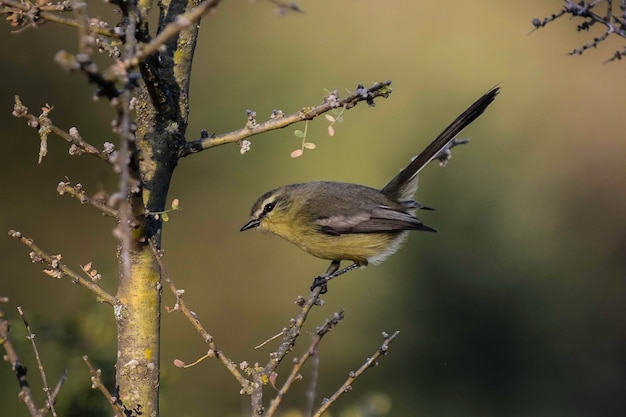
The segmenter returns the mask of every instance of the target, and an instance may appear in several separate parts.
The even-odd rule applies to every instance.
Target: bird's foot
[[[320,287],[320,294],[324,294],[328,291],[328,287],[327,284],[329,279],[328,276],[319,276],[314,279],[310,289],[311,289],[312,292],[316,287]]]

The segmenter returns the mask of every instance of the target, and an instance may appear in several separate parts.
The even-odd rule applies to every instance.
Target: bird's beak
[[[244,231],[253,228],[258,227],[260,223],[260,220],[256,219],[250,219],[240,230],[240,231]]]

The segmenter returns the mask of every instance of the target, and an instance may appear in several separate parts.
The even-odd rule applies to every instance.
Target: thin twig
[[[24,403],[32,417],[39,417],[42,415],[35,403],[27,378],[27,369],[20,361],[17,352],[10,339],[10,322],[6,320],[4,311],[0,307],[0,342],[5,352],[4,359],[11,364],[11,367],[16,376],[20,390],[18,397]],[[8,303],[8,298],[4,297],[0,297],[0,303]]]
[[[20,10],[21,11],[28,15],[32,13],[32,14],[37,16],[37,26],[47,21],[77,28],[79,27],[79,23],[75,20],[54,12],[46,10],[46,6],[39,6],[27,1],[13,0],[0,0],[0,5],[9,6],[5,9],[0,9],[0,14],[16,13],[11,8]],[[96,24],[90,25],[90,30],[99,35],[115,39],[120,39],[120,36],[111,29],[100,26]],[[71,6],[65,6],[61,12],[68,12],[72,11]]]
[[[306,107],[295,113],[278,117],[271,118],[264,122],[247,126],[243,128],[227,133],[215,136],[202,137],[199,139],[187,142],[181,151],[179,156],[184,157],[217,146],[241,141],[246,138],[273,130],[284,128],[292,124],[306,120],[310,120],[335,108],[345,106],[346,109],[353,107],[360,101],[366,101],[372,106],[375,98],[380,97],[387,98],[392,91],[390,87],[391,81],[374,83],[369,89],[359,86],[354,92],[341,100],[332,94],[326,98],[322,105],[310,107]]]
[[[258,345],[254,347],[255,351],[257,349],[259,349],[267,344],[272,341],[278,338],[283,335],[286,329],[284,329],[284,330],[267,339]]]
[[[115,218],[117,219],[119,212],[105,203],[101,199],[90,197],[84,191],[81,184],[76,184],[73,186],[68,182],[60,182],[57,186],[57,192],[61,195],[68,194],[80,201],[80,203],[89,205],[101,211],[105,215]]]
[[[573,19],[582,19],[582,23],[577,24],[577,32],[588,31],[597,24],[605,26],[605,32],[599,36],[594,36],[593,40],[569,52],[568,55],[581,55],[586,51],[592,48],[596,48],[611,35],[615,35],[626,39],[626,16],[624,12],[626,9],[626,3],[622,0],[620,2],[621,15],[617,15],[613,14],[613,1],[609,0],[579,1],[565,0],[561,10],[543,19],[536,18],[532,20],[534,31],[544,27],[548,24],[567,14]],[[626,56],[626,48],[615,52],[612,57],[606,60],[605,63],[620,60]],[[599,14],[592,11],[596,6],[606,2],[606,8],[604,12]]]
[[[101,378],[101,370],[99,369],[96,370],[90,363],[87,355],[83,355],[83,359],[89,369],[91,376],[92,388],[97,389],[104,395],[108,402],[111,406],[116,417],[124,417],[125,415],[124,411],[122,407],[119,402],[118,398],[113,396],[103,384]]]
[[[185,369],[188,368],[195,366],[200,363],[206,359],[211,358],[215,356],[214,352],[210,349],[208,352],[197,359],[194,362],[190,363],[186,363],[180,360],[175,360],[174,363],[177,367]]]
[[[67,275],[73,283],[77,283],[90,291],[97,296],[98,301],[102,301],[112,305],[116,305],[116,298],[110,294],[97,284],[85,278],[80,274],[67,267],[66,265],[60,262],[60,255],[50,255],[34,244],[33,240],[23,236],[21,232],[10,230],[9,235],[22,243],[31,249],[30,257],[33,263],[45,263],[53,269],[45,269],[44,272],[48,275],[57,278],[61,278]]]
[[[81,137],[76,128],[72,128],[67,132],[60,128],[54,125],[48,115],[50,108],[42,113],[42,115],[38,117],[28,112],[28,107],[22,104],[20,98],[16,94],[14,108],[12,115],[18,118],[26,118],[29,126],[37,130],[42,140],[46,139],[48,133],[53,133],[71,144],[70,153],[72,155],[87,154],[98,157],[108,163],[112,163],[109,159],[110,153],[104,150],[99,149],[87,142]]]
[[[56,403],[56,399],[58,396],[63,385],[67,379],[68,375],[68,369],[66,368],[59,379],[51,395],[53,404]],[[45,416],[51,409],[50,402],[46,402],[46,405],[40,411],[43,416]]]
[[[319,365],[320,363],[319,352],[316,350],[312,356],[311,361],[311,373],[309,386],[305,394],[306,402],[305,417],[312,417],[313,411],[314,403],[317,391],[317,387],[319,378]]]
[[[196,313],[190,310],[183,298],[184,290],[178,289],[168,273],[162,258],[162,252],[158,250],[151,240],[151,247],[154,253],[162,275],[163,280],[168,286],[176,298],[176,302],[175,307],[169,311],[180,311],[190,322],[203,339],[208,345],[213,355],[222,362],[222,363],[239,383],[242,387],[241,394],[251,394],[253,388],[253,384],[241,374],[234,361],[228,358],[217,346],[214,341],[213,336],[209,334],[199,320]]]
[[[121,71],[111,70],[118,65],[116,61],[112,64],[107,72],[103,73],[99,72],[97,64],[92,59],[94,50],[95,40],[89,25],[89,17],[87,13],[87,3],[80,1],[73,1],[73,10],[78,26],[78,53],[75,55],[61,50],[55,57],[55,62],[70,72],[79,68],[87,77],[89,82],[95,84],[99,87],[96,92],[97,97],[103,96],[112,99],[119,96],[120,92],[116,86],[116,82],[127,78],[127,74]],[[124,44],[128,44],[128,38],[132,37],[133,31],[132,22],[129,20],[126,24],[127,35],[123,42]]]
[[[316,355],[318,346],[324,336],[336,326],[344,317],[344,311],[340,309],[331,319],[327,319],[323,325],[316,330],[316,335],[313,339],[311,344],[307,350],[296,360],[294,360],[295,363],[291,371],[283,385],[279,390],[275,397],[271,402],[264,416],[269,417],[273,416],[281,402],[283,397],[287,393],[294,381],[300,378],[300,371],[304,364],[312,357]]]
[[[319,304],[323,304],[323,301],[319,298],[321,287],[316,287],[309,295],[307,299],[300,297],[295,302],[301,307],[295,319],[291,319],[290,324],[284,335],[280,345],[276,351],[270,355],[270,359],[266,366],[264,367],[266,375],[271,374],[277,367],[287,354],[292,350],[296,340],[300,333],[305,321],[313,306]]]
[[[32,346],[42,381],[43,386],[43,390],[46,395],[47,401],[53,416],[57,417],[56,411],[54,406],[54,402],[52,397],[50,389],[47,382],[47,378],[45,372],[35,341],[35,334],[31,330],[29,323],[22,308],[18,305],[17,309],[22,319],[28,334],[27,338],[31,341]]]
[[[363,365],[357,371],[351,371],[348,378],[336,392],[329,398],[324,399],[320,408],[315,412],[314,417],[318,417],[325,413],[342,395],[352,390],[352,384],[367,370],[371,367],[376,366],[378,358],[379,358],[387,353],[390,343],[396,338],[400,331],[397,331],[390,335],[383,333],[384,339],[383,343],[371,357],[367,359]]]
[[[283,338],[277,350],[269,355],[269,362],[262,368],[256,366],[253,374],[253,378],[263,381],[264,379],[269,380],[275,375],[275,370],[280,363],[293,348],[296,340],[299,336],[305,321],[312,307],[318,304],[320,305],[324,303],[319,297],[322,287],[320,286],[311,291],[311,292],[306,300],[299,295],[295,303],[301,307],[295,319],[290,319],[290,323],[288,328],[283,330],[284,334]],[[254,416],[263,414],[263,386],[257,383],[252,389],[250,393],[253,412]]]

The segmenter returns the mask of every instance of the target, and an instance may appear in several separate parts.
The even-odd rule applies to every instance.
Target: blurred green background
[[[566,18],[530,35],[532,19],[559,11],[562,1],[413,2],[300,0],[306,13],[278,17],[267,2],[225,1],[216,14],[204,19],[195,60],[188,139],[198,138],[202,128],[219,134],[244,126],[248,107],[264,121],[274,108],[289,113],[321,102],[325,89],[354,90],[357,84],[392,79],[393,94],[372,108],[362,105],[346,113],[335,137],[327,137],[325,119],[312,122],[308,137],[319,146],[296,160],[288,155],[300,145],[291,128],[252,138],[252,150],[242,157],[237,146],[225,146],[181,160],[169,196],[180,199],[183,210],[172,214],[164,233],[167,266],[186,298],[221,347],[233,360],[265,363],[272,347],[252,348],[282,329],[296,310],[293,301],[327,265],[283,241],[257,233],[238,233],[257,195],[277,185],[326,178],[381,187],[472,101],[499,82],[504,90],[486,114],[464,132],[473,142],[457,149],[445,170],[433,165],[422,174],[418,200],[438,210],[420,214],[425,223],[440,230],[438,234],[412,234],[404,248],[382,265],[353,272],[332,283],[325,306],[315,310],[309,322],[309,332],[339,308],[346,308],[346,318],[320,347],[319,400],[328,395],[382,343],[381,332],[401,331],[381,365],[369,371],[333,409],[332,416],[618,416],[626,408],[626,282],[624,90],[624,63],[602,64],[623,42],[612,39],[579,58],[565,55],[595,34],[579,34]],[[106,165],[87,157],[69,157],[66,143],[52,136],[49,155],[37,166],[38,135],[11,115],[14,93],[36,114],[45,102],[55,106],[50,117],[61,128],[77,127],[85,139],[96,145],[115,140],[109,128],[114,115],[106,101],[92,102],[93,89],[80,74],[68,75],[52,62],[57,50],[76,51],[74,31],[51,24],[15,35],[6,23],[0,32],[0,105],[2,188],[0,230],[17,229],[77,269],[91,260],[109,291],[117,286],[113,222],[55,191],[58,181],[82,182],[88,193],[113,189],[117,181]],[[114,374],[115,340],[112,311],[77,286],[40,274],[41,266],[30,264],[27,249],[7,237],[0,239],[4,270],[0,278],[0,295],[12,298],[3,308],[14,322],[12,333],[39,400],[43,402],[36,366],[14,306],[23,305],[33,326],[50,382],[67,366],[71,374],[57,405],[61,415],[110,415],[103,398],[92,390],[81,356],[87,353],[111,382]],[[211,359],[185,371],[172,366],[175,357],[190,363],[208,348],[180,314],[163,314],[162,414],[180,416],[247,416],[249,401],[221,365]],[[0,368],[0,408],[3,415],[28,415],[18,400],[16,379],[5,362]],[[285,401],[284,410],[302,409],[310,370]],[[111,16],[110,6],[91,5],[92,15]],[[308,345],[308,335],[298,340],[298,352]],[[164,305],[173,306],[173,297],[165,290]],[[279,381],[289,372],[287,363],[279,371]]]

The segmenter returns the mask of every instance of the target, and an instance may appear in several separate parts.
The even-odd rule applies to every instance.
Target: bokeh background
[[[238,233],[256,196],[277,185],[326,178],[380,187],[472,101],[497,83],[504,89],[490,109],[462,135],[472,138],[471,144],[457,149],[445,170],[433,165],[422,173],[418,200],[438,210],[420,215],[438,234],[412,234],[404,248],[384,264],[353,272],[333,282],[324,307],[314,310],[308,332],[339,308],[346,308],[346,318],[320,347],[319,399],[328,395],[382,343],[381,332],[401,331],[388,356],[365,375],[332,411],[332,416],[618,416],[626,407],[626,271],[624,92],[626,73],[623,63],[602,64],[625,42],[613,38],[580,58],[565,55],[600,33],[577,33],[567,17],[531,34],[531,20],[560,10],[561,1],[299,1],[306,14],[275,15],[269,2],[230,1],[203,22],[194,66],[188,139],[198,138],[201,129],[219,133],[243,127],[249,107],[264,121],[274,108],[289,112],[321,102],[325,89],[354,90],[357,84],[392,79],[394,93],[371,109],[363,104],[346,113],[333,138],[327,136],[325,119],[312,122],[308,137],[319,146],[296,160],[288,155],[300,145],[291,128],[252,138],[252,151],[242,156],[236,146],[225,146],[181,160],[169,195],[180,200],[183,210],[173,213],[163,235],[168,269],[221,348],[234,360],[265,363],[272,347],[252,348],[282,329],[296,311],[293,301],[327,265],[281,240],[253,232]],[[35,113],[47,102],[55,107],[51,115],[59,127],[77,126],[84,138],[96,145],[116,140],[109,129],[113,114],[107,102],[92,102],[93,89],[80,74],[68,75],[52,61],[61,48],[74,52],[77,42],[73,30],[49,24],[14,35],[7,24],[0,29],[1,191],[0,230],[18,229],[75,268],[92,261],[110,291],[117,286],[113,222],[54,190],[61,179],[82,183],[88,192],[113,189],[117,181],[106,165],[87,157],[69,157],[66,144],[51,136],[49,156],[37,166],[38,136],[20,120],[11,117],[14,93]],[[65,366],[71,374],[57,405],[61,415],[111,415],[102,397],[90,389],[89,374],[80,357],[87,353],[111,383],[114,372],[115,338],[112,311],[77,286],[41,274],[41,265],[31,265],[26,248],[7,237],[0,240],[3,265],[0,294],[12,300],[3,307],[14,322],[12,333],[39,399],[43,401],[33,356],[14,306],[22,305],[31,320],[50,382],[56,380]],[[185,371],[172,366],[175,357],[190,362],[204,353],[207,347],[180,314],[163,314],[162,415],[248,415],[249,400],[221,365],[211,359]],[[0,407],[2,415],[28,415],[18,400],[16,379],[5,362],[0,368]],[[283,415],[302,410],[310,369],[286,400]],[[90,5],[93,16],[112,16],[110,6]],[[309,342],[307,334],[296,345],[300,352]],[[164,305],[175,303],[166,290]]]

